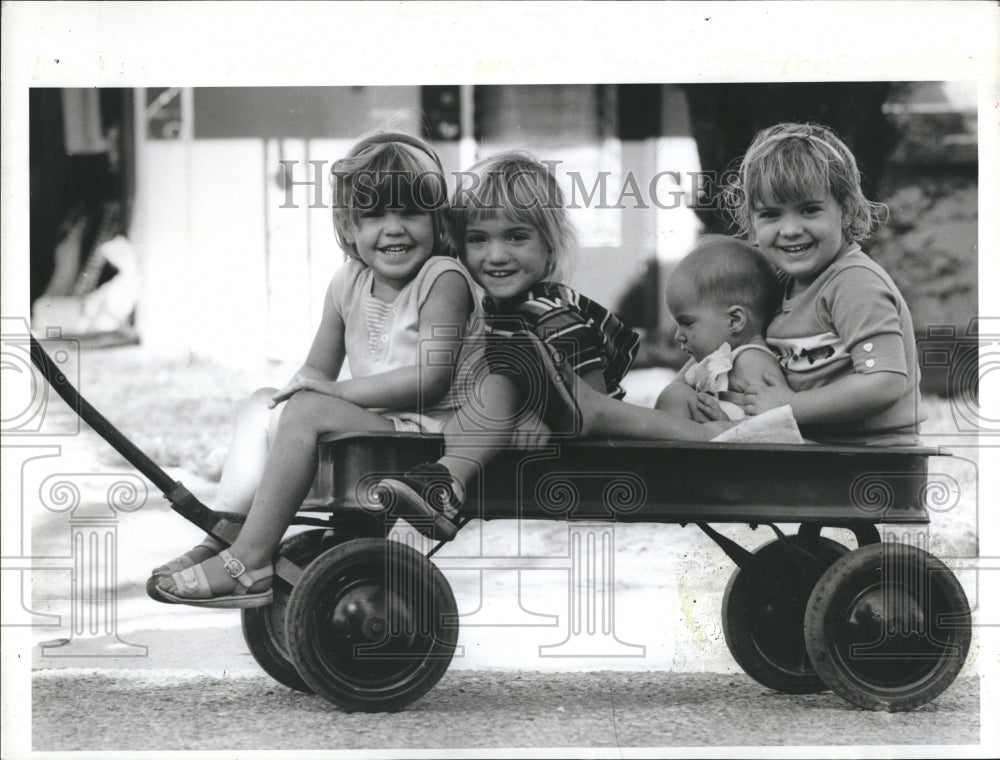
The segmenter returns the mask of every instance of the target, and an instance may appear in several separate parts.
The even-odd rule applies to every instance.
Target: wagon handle
[[[203,504],[178,481],[173,480],[170,476],[113,425],[82,396],[55,364],[35,337],[30,335],[30,354],[32,362],[50,385],[80,418],[85,422],[142,474],[161,490],[174,510],[194,524],[228,546],[234,541],[240,530],[243,516],[238,514],[215,511]]]

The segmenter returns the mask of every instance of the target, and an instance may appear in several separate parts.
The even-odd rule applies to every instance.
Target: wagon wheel
[[[313,692],[299,675],[289,657],[285,632],[285,616],[291,587],[275,575],[273,587],[274,602],[267,606],[242,610],[242,627],[244,637],[251,654],[262,669],[279,682],[291,688],[308,693]],[[316,529],[297,534],[284,540],[278,547],[278,554],[301,566],[305,566],[334,542],[347,540],[343,538],[336,539],[328,530]]]
[[[290,657],[305,682],[317,693],[347,711],[379,712],[400,710],[428,692],[447,670],[454,652],[458,634],[457,608],[450,586],[442,574],[424,555],[402,543],[375,538],[350,540],[327,551],[307,567],[292,592],[285,620]]]
[[[723,630],[727,645],[734,659],[746,673],[763,685],[784,693],[802,694],[823,692],[827,688],[812,666],[807,653],[803,632],[803,622],[809,597],[816,582],[828,566],[848,551],[847,547],[824,537],[791,536],[766,544],[755,551],[751,564],[734,572],[727,586],[723,600],[722,615]]]
[[[954,574],[939,559],[916,547],[895,543],[868,545],[841,558],[828,569],[817,584],[808,605],[805,624],[806,645],[818,673],[836,694],[860,707],[891,712],[912,709],[932,701],[953,682],[963,665],[971,644],[971,614],[966,595]]]

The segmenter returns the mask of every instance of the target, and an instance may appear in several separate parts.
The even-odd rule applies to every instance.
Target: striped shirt
[[[579,376],[596,369],[601,370],[608,395],[619,400],[626,394],[620,383],[635,358],[639,343],[638,335],[604,307],[569,288],[559,283],[540,282],[520,296],[518,300],[500,307],[488,296],[483,301],[486,324],[487,358],[491,371],[504,375],[502,361],[491,359],[490,344],[529,331],[542,340],[552,352],[565,354],[565,364]]]

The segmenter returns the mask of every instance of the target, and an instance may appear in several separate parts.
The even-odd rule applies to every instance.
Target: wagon
[[[642,522],[698,525],[737,565],[725,590],[721,614],[726,643],[737,664],[759,683],[781,692],[801,694],[831,690],[849,702],[870,710],[909,710],[928,703],[949,687],[962,668],[971,644],[971,610],[961,584],[946,565],[919,546],[883,538],[877,526],[927,526],[928,461],[939,449],[621,441],[556,441],[540,448],[503,453],[483,472],[467,506],[465,519],[561,520],[594,526]],[[242,611],[243,633],[253,656],[266,672],[288,687],[318,694],[347,711],[400,710],[428,692],[446,672],[456,648],[460,619],[451,586],[432,558],[442,543],[425,552],[390,536],[398,520],[394,506],[376,498],[378,480],[440,456],[442,438],[414,434],[368,433],[324,437],[319,444],[319,466],[313,491],[294,522],[311,528],[283,540],[275,558],[274,604]],[[38,370],[74,411],[165,494],[175,511],[228,545],[238,533],[242,516],[211,510],[170,477],[80,396],[33,337],[30,354]],[[770,528],[775,539],[750,552],[717,531],[711,524],[740,523]],[[825,528],[849,529],[857,541],[854,550],[821,534]],[[592,556],[577,569],[593,569]]]
[[[882,539],[877,525],[927,525],[928,457],[944,454],[937,449],[793,445],[760,445],[607,440],[563,442],[528,451],[508,451],[486,468],[466,507],[466,519],[564,520],[592,526],[615,523],[670,523],[698,525],[737,565],[725,590],[721,614],[726,643],[737,664],[759,683],[781,692],[799,694],[831,690],[853,704],[873,710],[909,710],[931,701],[950,685],[963,666],[971,641],[971,612],[959,580],[938,558],[910,543]],[[431,557],[443,544],[424,552],[404,541],[387,540],[397,521],[393,506],[375,498],[378,480],[440,456],[444,442],[438,437],[413,434],[370,433],[329,436],[320,442],[318,474],[313,492],[295,521],[315,528],[285,540],[278,551],[274,605],[243,611],[243,632],[254,658],[270,675],[291,688],[317,693],[345,710],[399,710],[428,692],[447,670],[458,639],[459,616],[449,582]],[[712,523],[744,523],[773,530],[775,539],[750,552],[714,529]],[[836,527],[851,531],[858,545],[854,550],[821,534]]]

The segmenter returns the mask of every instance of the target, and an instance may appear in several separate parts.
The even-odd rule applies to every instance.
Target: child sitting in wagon
[[[892,446],[917,445],[921,418],[918,369],[912,320],[904,298],[888,273],[863,252],[858,242],[869,236],[886,207],[868,200],[863,194],[857,162],[848,147],[828,128],[812,124],[785,123],[758,132],[741,163],[737,178],[727,197],[732,216],[744,234],[785,278],[780,308],[768,328],[766,342],[777,355],[784,376],[772,371],[744,387],[744,410],[753,416],[784,405],[789,405],[806,438],[820,443]]]

